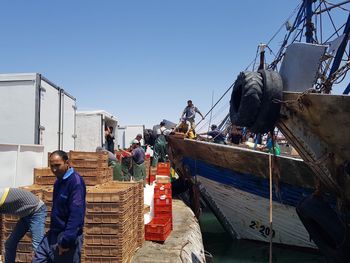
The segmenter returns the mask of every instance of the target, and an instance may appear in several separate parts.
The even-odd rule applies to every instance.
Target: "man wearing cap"
[[[142,134],[137,134],[135,138],[136,139],[133,139],[130,143],[130,145],[132,145],[134,140],[140,141],[139,142],[141,146],[142,141],[141,141],[143,137]]]
[[[145,180],[146,176],[146,170],[144,160],[145,162],[145,152],[141,146],[140,148],[140,143],[141,142],[136,139],[135,138],[132,142],[131,149],[132,149],[131,153],[127,151],[121,150],[124,152],[128,155],[132,157],[132,165],[133,177],[135,181],[141,181]]]

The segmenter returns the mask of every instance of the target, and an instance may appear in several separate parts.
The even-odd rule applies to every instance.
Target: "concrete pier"
[[[185,205],[181,200],[173,199],[173,230],[167,239],[163,244],[149,241],[146,241],[141,248],[137,250],[131,262],[136,263],[177,263],[175,262],[184,263],[194,263],[205,262],[205,257],[202,237],[199,224],[190,208]]]

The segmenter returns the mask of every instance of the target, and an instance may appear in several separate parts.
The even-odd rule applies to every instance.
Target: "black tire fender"
[[[259,71],[263,79],[263,87],[262,91],[263,95],[262,98],[259,112],[254,123],[250,128],[252,132],[259,133],[265,133],[269,131],[273,130],[276,122],[278,120],[281,106],[280,102],[282,99],[282,94],[283,84],[282,79],[278,72],[274,71],[264,70]]]
[[[259,112],[262,98],[262,88],[263,84],[262,79],[260,73],[256,72],[245,71],[240,73],[237,78],[234,84],[233,90],[231,95],[230,108],[230,118],[232,123],[239,126],[250,127],[253,125]]]

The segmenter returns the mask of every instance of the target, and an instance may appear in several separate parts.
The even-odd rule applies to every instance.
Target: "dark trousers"
[[[36,251],[32,263],[80,263],[81,259],[81,251],[83,240],[83,235],[78,236],[75,245],[61,255],[59,255],[58,244],[57,245],[58,235],[56,234],[48,232],[44,238],[39,246]]]

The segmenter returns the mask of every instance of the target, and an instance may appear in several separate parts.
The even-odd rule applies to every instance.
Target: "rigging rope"
[[[269,154],[269,223],[270,231],[269,250],[269,263],[272,263],[272,239],[273,235],[272,220],[272,215],[273,217],[272,210],[273,206],[272,199],[272,161],[271,154]],[[272,146],[274,154],[275,154],[274,145],[274,140]],[[274,136],[273,134],[272,136]]]
[[[234,83],[232,84],[231,85],[219,99],[215,104],[215,105],[211,107],[211,109],[207,112],[202,120],[198,122],[197,126],[201,123],[206,116],[210,113],[223,98],[229,91],[232,87],[233,89]]]

